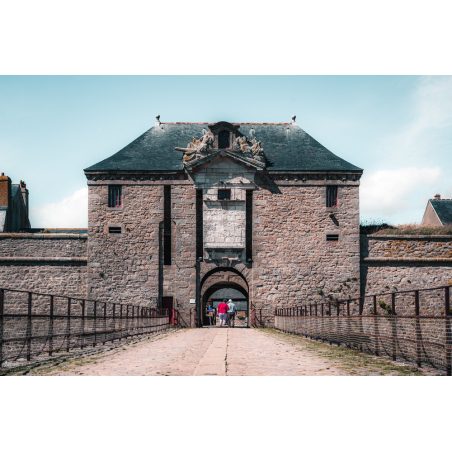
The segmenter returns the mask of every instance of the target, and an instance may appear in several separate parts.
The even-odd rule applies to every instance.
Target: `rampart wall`
[[[37,292],[86,297],[87,234],[0,234],[0,287],[28,290]]]
[[[361,235],[361,295],[397,290],[411,290],[419,288],[433,287],[452,283],[452,236],[389,236]]]

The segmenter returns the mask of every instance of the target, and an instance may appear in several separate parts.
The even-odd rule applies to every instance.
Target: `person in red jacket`
[[[227,316],[228,308],[229,310],[228,303],[227,305],[225,298],[218,306],[218,310],[220,321],[220,327],[223,327],[221,326],[226,325]]]

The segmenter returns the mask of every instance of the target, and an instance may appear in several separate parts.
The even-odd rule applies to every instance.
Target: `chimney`
[[[437,200],[441,200],[441,195],[439,194],[435,194],[434,199]]]
[[[26,189],[26,184],[24,181],[20,181],[20,186],[21,192],[26,209],[26,213],[27,219],[29,216],[29,192],[27,188]]]
[[[1,173],[0,180],[0,206],[8,207],[10,198],[11,196],[11,179],[7,176],[4,175],[4,173]]]

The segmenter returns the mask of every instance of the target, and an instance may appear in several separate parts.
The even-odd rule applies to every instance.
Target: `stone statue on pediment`
[[[206,156],[213,149],[214,137],[213,133],[209,131],[205,134],[198,140],[193,137],[193,141],[188,143],[186,148],[175,147],[175,150],[182,151],[184,154],[183,159],[184,163]]]
[[[251,140],[244,136],[236,137],[234,144],[233,149],[241,152],[246,157],[255,159],[260,161],[264,159],[264,155],[263,150],[261,146],[261,142],[254,138]]]

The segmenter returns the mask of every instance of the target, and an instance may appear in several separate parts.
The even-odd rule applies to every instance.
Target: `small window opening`
[[[219,189],[218,192],[218,200],[230,200],[231,198],[231,190],[229,189]]]
[[[326,207],[337,207],[337,192],[338,194],[337,186],[328,186],[327,189],[327,194],[326,198],[327,202]]]
[[[122,186],[110,185],[109,188],[109,207],[116,208],[122,207]]]
[[[326,236],[326,240],[329,242],[335,242],[339,241],[339,235],[337,234],[329,234]]]
[[[114,234],[119,234],[123,231],[121,231],[121,227],[109,227],[109,233]]]
[[[230,148],[229,139],[230,139],[229,136],[230,135],[228,131],[220,131],[218,136],[219,144],[219,149],[225,149]]]

